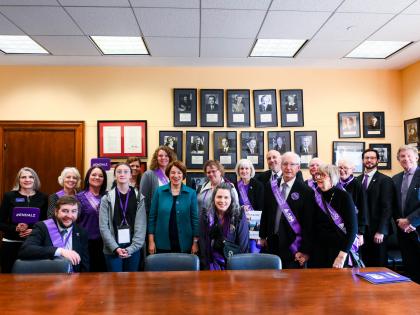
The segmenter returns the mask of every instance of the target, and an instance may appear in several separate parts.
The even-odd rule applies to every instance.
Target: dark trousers
[[[373,238],[374,235],[365,235],[364,241],[365,241],[364,245],[361,248],[361,257],[367,268],[368,267],[387,267],[387,236],[384,236],[383,243],[379,244],[374,243]]]
[[[98,239],[94,240],[89,240],[88,243],[89,254],[90,272],[103,272],[107,271],[105,260],[105,257],[103,253],[103,243],[102,239]]]
[[[417,234],[413,232],[409,233],[405,233],[398,229],[398,238],[401,250],[403,261],[407,272],[410,278],[414,281],[420,284],[420,243],[418,239]]]
[[[11,273],[15,260],[16,261],[18,254],[20,248],[23,243],[21,242],[4,242],[3,240],[2,244],[1,253],[1,269],[2,273]]]

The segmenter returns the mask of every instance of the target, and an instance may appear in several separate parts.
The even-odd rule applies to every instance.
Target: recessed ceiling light
[[[0,35],[0,50],[7,54],[49,54],[49,52],[47,51],[34,41],[28,36],[24,35],[17,35],[19,36],[11,35]]]
[[[290,57],[288,58],[294,57],[297,53],[303,46],[307,40],[282,39],[258,39],[256,42],[250,55],[250,57]]]
[[[365,41],[347,55],[346,54],[345,58],[354,58],[375,59],[385,59],[412,43],[408,41]]]
[[[90,36],[91,38],[102,52],[105,55],[150,55],[141,37],[134,37],[112,36]]]

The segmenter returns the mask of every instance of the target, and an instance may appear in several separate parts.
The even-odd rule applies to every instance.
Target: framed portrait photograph
[[[276,150],[282,154],[288,151],[291,151],[291,135],[290,131],[268,131],[267,135],[268,141],[268,150]]]
[[[235,185],[237,184],[237,176],[235,172],[225,172],[224,178],[228,180],[230,182]]]
[[[197,126],[197,89],[179,89],[175,88],[174,91],[174,126],[178,127],[189,126]]]
[[[209,131],[186,131],[186,164],[187,168],[192,169],[202,169],[203,165],[209,158]]]
[[[309,161],[313,158],[318,156],[317,141],[317,131],[294,131],[294,149],[296,153],[300,156],[301,160],[301,168],[304,169],[308,168]]]
[[[190,187],[198,192],[198,188],[199,190],[207,180],[207,178],[205,174],[196,172],[197,173],[191,172],[187,172],[186,179],[186,185]]]
[[[383,112],[363,112],[363,137],[368,138],[384,138],[385,136],[385,113]]]
[[[339,138],[359,138],[361,137],[360,126],[360,113],[358,112],[339,112],[338,115],[338,122]]]
[[[240,148],[241,152],[241,158],[250,160],[253,164],[255,168],[260,169],[264,168],[264,132],[241,132]]]
[[[333,164],[338,165],[338,161],[341,159],[346,159],[350,160],[354,163],[355,167],[355,173],[362,173],[363,169],[362,154],[365,149],[365,142],[353,142],[337,141],[333,141],[333,159],[332,157]]]
[[[278,127],[277,113],[277,109],[276,90],[268,89],[270,90],[253,90],[254,108],[255,123],[255,127]]]
[[[281,118],[281,127],[300,127],[304,126],[303,103],[303,89],[288,89],[286,90],[280,90],[280,96]]]
[[[206,89],[200,90],[201,100],[201,121],[200,125],[206,127],[224,127],[224,90],[220,89]]]
[[[234,169],[236,165],[237,161],[237,135],[236,131],[215,131],[213,134],[213,145],[214,159],[219,161],[226,169]]]
[[[98,149],[98,157],[102,158],[126,158],[132,156],[143,157],[147,157],[147,121],[143,120],[131,120],[119,121],[113,120],[111,121],[97,121]]]
[[[379,169],[391,170],[391,161],[392,160],[391,145],[390,143],[389,143],[371,143],[370,145],[369,143],[369,148],[377,151],[379,155],[378,168]]]
[[[183,154],[182,156],[183,148],[183,135],[182,131],[159,131],[159,145],[163,145],[167,146],[173,150],[177,155],[178,160],[184,161],[183,160]]]
[[[414,144],[418,145],[420,141],[419,142],[420,136],[419,128],[420,126],[420,118],[415,118],[413,119],[405,120],[404,122],[404,126],[405,144]]]
[[[227,127],[250,127],[250,90],[227,90]]]

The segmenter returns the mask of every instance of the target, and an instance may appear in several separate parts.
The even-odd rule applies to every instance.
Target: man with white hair
[[[306,185],[303,181],[297,179],[297,175],[300,169],[300,158],[295,152],[287,152],[282,156],[281,167],[282,175],[280,178],[271,180],[265,185],[264,204],[261,220],[260,238],[264,240],[265,250],[270,253],[278,255],[282,261],[283,268],[297,268],[305,266],[308,260],[311,249],[312,220],[314,213],[315,202],[313,190]]]

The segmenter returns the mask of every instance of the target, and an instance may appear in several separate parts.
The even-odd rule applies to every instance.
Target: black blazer
[[[259,181],[265,186],[266,183],[270,181],[272,172],[271,170],[268,170],[256,175],[255,178],[256,179]],[[301,171],[298,171],[296,175],[296,180],[302,181],[303,183],[303,176]],[[271,186],[270,189],[271,191]]]
[[[420,167],[417,167],[408,190],[406,198],[404,213],[403,215],[401,207],[401,187],[403,179],[403,172],[396,175],[392,178],[396,188],[397,203],[394,214],[395,219],[402,218],[407,218],[412,225],[416,227],[418,232],[420,233]]]
[[[37,222],[35,225],[31,233],[23,244],[17,257],[24,260],[39,259],[53,259],[57,248],[53,246],[47,227],[44,222]],[[73,225],[72,240],[72,248],[81,256],[81,261],[79,265],[73,266],[74,272],[89,272],[88,239],[87,232],[75,224]]]
[[[391,178],[383,173],[376,171],[372,178],[366,191],[367,198],[368,220],[368,230],[370,235],[374,235],[376,233],[380,233],[386,235],[392,234],[392,230],[389,225],[395,203],[395,190]],[[357,177],[360,183],[362,183],[364,175],[363,174]]]
[[[362,185],[361,181],[356,178],[354,178],[350,183],[344,186],[345,190],[350,194],[355,205],[357,210],[358,226],[358,234],[365,234],[367,229],[368,223],[367,197]]]
[[[264,206],[264,188],[263,184],[254,178],[251,178],[249,185],[249,188],[247,196],[254,210],[262,210]],[[240,196],[239,189],[237,184],[235,184],[235,187],[237,191],[239,196]]]

